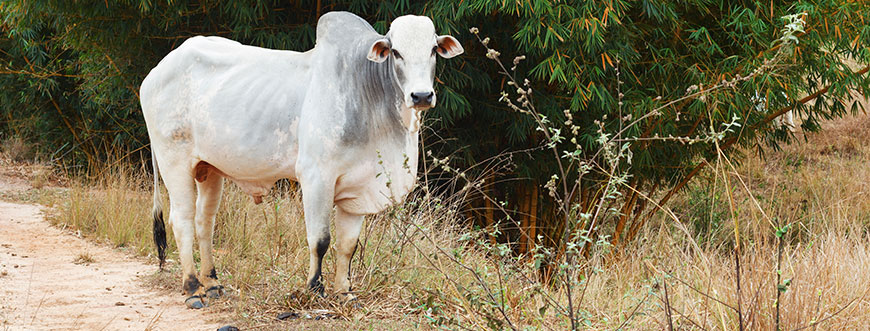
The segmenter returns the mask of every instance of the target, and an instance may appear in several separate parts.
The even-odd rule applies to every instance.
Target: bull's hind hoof
[[[186,299],[185,303],[188,308],[195,309],[200,309],[205,307],[205,304],[201,296],[195,295],[196,296],[191,296]]]
[[[365,307],[356,299],[355,299],[348,301],[344,302],[344,305],[354,309],[362,309]]]
[[[220,298],[223,294],[223,291],[224,287],[220,285],[216,285],[211,287],[206,290],[206,297],[209,299],[216,299]]]
[[[314,294],[317,297],[321,298],[325,298],[326,296],[324,287],[320,281],[313,281],[309,283],[309,289],[313,295]]]
[[[348,292],[349,293],[346,293],[338,294],[338,296],[344,304],[345,303],[350,303],[355,302],[357,301],[357,297],[353,294]]]
[[[342,304],[347,307],[350,307],[354,309],[362,309],[363,307],[358,298],[352,294],[348,293],[346,294],[341,295],[338,297],[342,300]]]

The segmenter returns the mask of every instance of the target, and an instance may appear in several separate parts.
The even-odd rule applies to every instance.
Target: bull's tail
[[[159,267],[162,271],[166,256],[166,247],[167,245],[165,227],[163,217],[162,203],[160,198],[159,175],[159,170],[156,158],[152,147],[152,163],[154,179],[153,192],[153,207],[152,211],[153,219],[153,237],[157,248],[159,261]]]

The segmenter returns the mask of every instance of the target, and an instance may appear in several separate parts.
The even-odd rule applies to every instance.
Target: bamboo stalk
[[[520,219],[519,234],[519,239],[517,247],[517,251],[522,254],[528,252],[526,251],[528,240],[527,232],[529,221],[529,215],[528,211],[530,204],[528,197],[528,190],[525,185],[520,185],[518,196],[519,202],[519,211],[518,211]]]
[[[611,242],[612,246],[618,244],[620,240],[622,232],[623,232],[628,218],[631,214],[632,208],[637,203],[638,191],[636,187],[631,193],[629,197],[625,202],[621,211],[621,214],[616,225]],[[630,185],[634,188],[634,182]]]
[[[527,246],[527,251],[530,252],[533,250],[536,242],[537,217],[538,199],[539,190],[538,185],[533,183],[534,184],[529,195],[528,196],[531,204],[529,210],[529,222],[527,230],[528,236]]]
[[[317,0],[316,5],[316,19],[319,19],[321,16],[322,5],[322,1],[321,0]]]
[[[797,103],[793,105],[781,109],[776,112],[769,114],[761,123],[760,121],[758,125],[768,123],[777,117],[787,112],[792,110],[796,107]],[[823,94],[827,93],[832,85],[827,85],[827,86],[819,90],[814,93],[809,95],[798,101],[799,104],[804,104],[808,102],[817,98]],[[854,74],[858,75],[862,75],[870,71],[870,66],[866,66]],[[756,127],[759,125],[754,126]]]
[[[631,225],[629,228],[629,233],[634,233],[638,231],[639,225],[638,220],[645,210],[646,206],[649,201],[648,199],[642,199],[635,210],[634,215],[631,221]],[[659,186],[659,183],[656,183],[649,192],[646,196],[651,197],[655,194]],[[623,247],[626,243],[631,241],[634,237],[628,237],[628,234],[625,241],[624,239],[621,243]]]
[[[492,198],[493,194],[489,194],[483,198],[484,202],[484,220],[486,228],[488,229],[495,226],[494,215],[495,206],[493,205]],[[495,236],[490,232],[489,238],[492,245],[496,245],[497,242]],[[493,174],[491,173],[487,176],[486,183],[493,183]]]

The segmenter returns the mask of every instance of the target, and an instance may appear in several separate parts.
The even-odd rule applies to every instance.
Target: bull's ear
[[[443,35],[438,37],[437,38],[437,53],[445,58],[451,58],[461,54],[465,51],[457,40],[453,37],[449,35]]]
[[[387,39],[379,39],[373,43],[367,57],[370,60],[377,63],[382,63],[387,59],[390,54],[391,50],[391,42]]]

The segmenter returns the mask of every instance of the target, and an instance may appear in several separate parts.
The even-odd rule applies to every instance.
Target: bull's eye
[[[392,52],[393,56],[397,59],[403,59],[399,52],[397,50],[393,49]]]
[[[438,46],[437,45],[433,47],[432,51],[431,56],[435,56],[436,53],[438,49]]]

